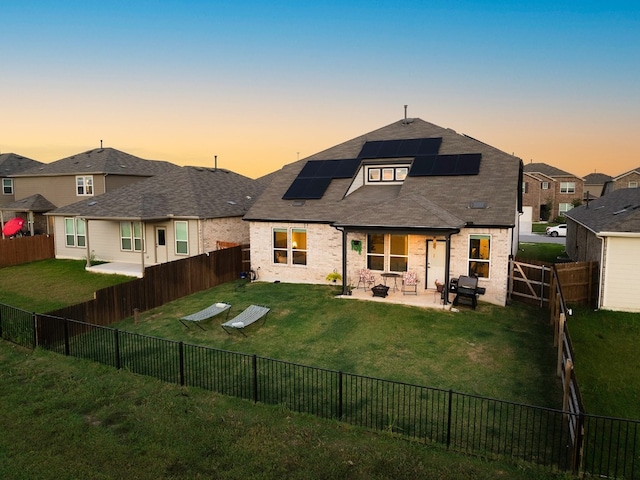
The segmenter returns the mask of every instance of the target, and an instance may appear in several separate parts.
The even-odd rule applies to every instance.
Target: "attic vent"
[[[487,203],[484,201],[474,201],[469,204],[469,208],[472,209],[486,209],[487,207]]]
[[[304,206],[306,202],[303,200],[299,201],[294,201],[292,204],[292,206],[297,207]]]
[[[92,201],[88,203],[88,206],[93,206],[97,204],[97,201]]]
[[[623,209],[613,212],[613,215],[617,215],[625,212],[628,210],[625,208],[624,208]]]
[[[238,204],[234,201],[228,201],[226,202],[230,205],[235,205]]]
[[[120,167],[123,168],[127,168],[127,166],[123,164],[121,164]]]

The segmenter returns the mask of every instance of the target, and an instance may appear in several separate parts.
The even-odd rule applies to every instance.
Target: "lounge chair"
[[[190,315],[183,317],[179,319],[182,324],[187,328],[188,324],[184,322],[194,322],[199,328],[204,329],[199,322],[207,319],[217,315],[227,310],[227,319],[230,311],[231,305],[226,303],[216,303],[200,311]]]
[[[264,318],[266,323],[266,317],[271,308],[256,305],[252,305],[233,318],[220,325],[230,335],[228,328],[239,330],[246,338],[246,334],[241,330],[262,318]]]

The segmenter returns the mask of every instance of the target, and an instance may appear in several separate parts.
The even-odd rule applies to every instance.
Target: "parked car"
[[[551,227],[551,226],[546,228],[546,235],[554,237],[566,237],[566,231],[567,225],[565,224],[559,224],[559,225]]]

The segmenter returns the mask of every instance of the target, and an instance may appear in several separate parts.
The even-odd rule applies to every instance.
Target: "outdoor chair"
[[[445,291],[445,285],[441,283],[440,283],[436,280],[435,284],[436,288],[436,290],[434,293],[434,304],[436,300],[438,297],[442,302],[444,301]]]
[[[186,328],[188,324],[184,322],[192,322],[200,328],[204,330],[200,323],[202,321],[217,315],[227,310],[227,319],[230,311],[231,305],[226,303],[216,303],[200,311],[190,315],[180,318],[179,320]]]
[[[251,305],[238,315],[222,324],[220,325],[226,333],[230,334],[229,328],[239,330],[242,335],[246,337],[246,334],[241,330],[264,317],[264,322],[266,322],[266,317],[271,308],[255,305]]]
[[[364,268],[360,270],[358,283],[356,286],[356,290],[362,284],[364,290],[371,287],[375,282],[375,278],[369,269]]]
[[[404,272],[402,282],[402,287],[401,287],[403,294],[411,293],[417,295],[417,288],[418,280],[416,272]]]

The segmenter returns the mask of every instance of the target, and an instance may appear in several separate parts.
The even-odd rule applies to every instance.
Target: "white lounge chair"
[[[222,324],[220,325],[229,335],[230,333],[227,328],[239,330],[245,337],[247,335],[241,330],[262,318],[264,318],[266,323],[266,317],[271,308],[255,305],[251,305],[238,315]]]
[[[183,317],[179,319],[183,325],[188,326],[187,322],[194,322],[199,328],[204,329],[199,322],[207,319],[217,315],[227,310],[227,319],[230,311],[231,305],[226,303],[216,303],[200,311],[190,315]]]

